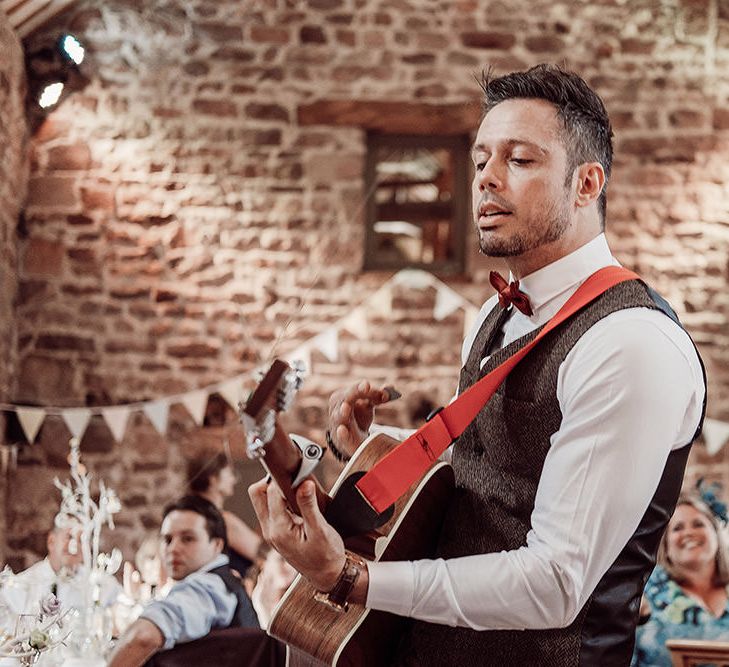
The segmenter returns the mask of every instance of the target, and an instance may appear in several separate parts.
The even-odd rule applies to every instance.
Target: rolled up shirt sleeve
[[[173,586],[166,598],[152,603],[144,610],[141,616],[153,623],[159,628],[165,639],[164,648],[167,649],[179,644],[197,639],[209,633],[212,628],[226,627],[231,623],[237,604],[237,597],[228,591],[222,579],[216,575],[205,572],[199,572],[190,575]]]
[[[553,436],[539,482],[525,546],[515,550],[450,559],[370,563],[367,606],[430,622],[476,629],[539,629],[569,626],[636,529],[660,481],[669,452],[690,442],[700,420],[705,389],[699,360],[688,336],[663,314],[645,309],[627,309],[604,318],[584,335],[561,366],[556,393],[563,416],[561,427]],[[488,526],[472,526],[471,530],[489,530]]]

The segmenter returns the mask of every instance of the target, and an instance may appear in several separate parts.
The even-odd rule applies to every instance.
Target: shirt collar
[[[606,266],[617,263],[610,252],[605,235],[602,233],[573,252],[561,258],[522,278],[519,283],[520,289],[528,296],[534,313],[533,317],[537,317],[539,309],[550,301],[566,291],[575,288],[597,270]],[[510,275],[510,281],[514,280],[514,276]]]
[[[229,563],[229,559],[227,555],[221,553],[208,563],[200,568],[197,572],[207,572],[223,565],[227,565]]]

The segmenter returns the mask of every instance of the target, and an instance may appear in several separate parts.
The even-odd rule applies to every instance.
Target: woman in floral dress
[[[721,526],[715,512],[700,498],[687,495],[680,498],[659,547],[658,564],[648,581],[644,594],[651,608],[651,616],[647,623],[638,628],[635,651],[631,665],[638,667],[671,667],[670,653],[664,643],[669,639],[729,640],[729,598],[726,591],[729,580],[729,564]]]

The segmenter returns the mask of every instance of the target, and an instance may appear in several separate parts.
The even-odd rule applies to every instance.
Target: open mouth
[[[694,540],[687,540],[681,544],[681,547],[685,549],[691,549],[695,548],[700,547],[702,546],[702,542]]]
[[[480,205],[478,210],[479,218],[479,223],[486,228],[491,223],[495,223],[499,221],[503,218],[512,215],[512,212],[507,209],[498,206],[492,203],[485,203]]]

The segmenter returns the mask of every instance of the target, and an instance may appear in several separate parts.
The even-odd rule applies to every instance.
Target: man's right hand
[[[365,380],[348,388],[339,390],[331,395],[329,402],[329,431],[337,447],[343,454],[351,456],[368,435],[374,416],[375,407],[392,400],[392,396],[386,389],[378,388],[372,388],[369,382]]]

